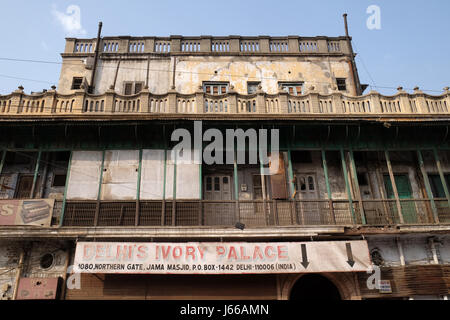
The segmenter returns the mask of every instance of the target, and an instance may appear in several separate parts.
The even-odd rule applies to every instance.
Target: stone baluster
[[[114,87],[112,84],[107,91],[105,93],[105,107],[104,111],[106,114],[110,114],[114,112],[115,112],[115,107],[114,109],[115,101],[115,94]]]
[[[237,93],[235,90],[234,86],[230,86],[230,88],[228,92],[229,108],[229,113],[233,113],[234,114],[239,113],[238,108]]]
[[[265,94],[263,90],[261,85],[258,85],[257,91],[256,102],[256,113],[258,113],[262,114],[266,113],[265,102]]]
[[[195,93],[195,102],[198,114],[203,114],[204,112],[204,96],[203,87],[201,86],[199,86],[197,91]]]
[[[317,49],[319,53],[328,53],[328,42],[326,37],[317,37]]]
[[[263,35],[265,36],[259,36],[259,49],[261,53],[269,53],[270,51],[270,38],[271,37]]]
[[[235,53],[240,52],[240,36],[232,35],[230,35],[230,41],[229,39],[230,45],[230,52]]]
[[[417,112],[423,114],[428,114],[429,112],[429,110],[426,102],[425,95],[420,89],[419,87],[415,87],[414,89],[414,93],[413,94],[416,100],[416,102]]]
[[[288,36],[288,52],[291,53],[298,53],[300,52],[299,45],[299,37],[297,36]]]
[[[20,113],[21,111],[21,106],[24,94],[24,88],[23,86],[19,86],[17,90],[14,91],[11,95],[11,102],[10,113],[13,114]]]
[[[401,86],[397,88],[398,92],[397,91],[397,96],[399,100],[400,105],[401,113],[414,113],[411,106],[409,96],[407,92],[403,90],[403,86],[402,88]]]
[[[308,93],[310,101],[311,108],[311,112],[314,113],[320,113],[319,104],[319,93],[315,90],[315,86],[311,86],[309,89],[309,93]]]
[[[180,35],[171,35],[170,38],[170,51],[173,52],[181,52],[181,46],[182,36]]]
[[[212,36],[208,35],[203,35],[201,36],[200,45],[200,52],[211,52],[212,40]]]
[[[371,108],[372,111],[373,109],[373,113],[378,114],[382,114],[382,110],[381,106],[380,95],[377,91],[371,90],[369,93]]]
[[[177,93],[175,89],[173,88],[171,88],[168,92],[168,113],[174,114],[177,113]]]
[[[148,86],[144,86],[143,90],[140,93],[140,98],[139,96],[140,102],[140,113],[149,113],[149,107],[150,93],[149,88]]]

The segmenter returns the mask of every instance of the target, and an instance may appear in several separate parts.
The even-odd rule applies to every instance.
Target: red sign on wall
[[[56,299],[58,287],[58,278],[21,278],[19,282],[17,294],[17,300],[52,300]]]

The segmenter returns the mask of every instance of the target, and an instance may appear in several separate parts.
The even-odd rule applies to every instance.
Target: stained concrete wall
[[[431,248],[428,241],[431,235],[421,234],[415,235],[399,236],[398,238],[402,248],[405,262],[406,265],[421,265],[434,264],[433,255]],[[375,249],[379,251],[384,261],[384,266],[401,266],[400,252],[395,237],[389,236],[383,236],[368,236],[367,239],[371,253]],[[436,241],[435,246],[439,263],[442,264],[450,264],[450,236],[444,235],[435,237]]]
[[[19,262],[21,248],[20,243],[7,241],[9,242],[2,241],[0,244],[0,300],[7,300],[12,299],[15,285],[15,279]]]
[[[63,277],[66,270],[67,250],[66,246],[63,242],[55,241],[50,242],[32,242],[26,257],[22,274],[22,277],[36,278]],[[41,259],[46,254],[51,254],[53,257],[53,262],[49,268],[42,268],[40,264]]]
[[[313,85],[320,93],[326,94],[331,93],[333,87],[336,87],[336,78],[347,78],[347,92],[354,95],[350,66],[344,57],[285,57],[243,56],[176,56],[175,90],[181,93],[190,94],[198,91],[203,81],[220,81],[229,82],[239,94],[247,94],[247,81],[260,81],[263,91],[269,94],[278,94],[278,82],[304,82],[305,92]],[[174,57],[152,57],[147,60],[147,56],[142,59],[125,58],[121,61],[118,69],[118,59],[99,60],[95,83],[95,93],[104,93],[116,80],[114,88],[117,92],[123,93],[124,81],[141,81],[148,84],[151,93],[160,94],[166,93],[171,87],[172,83]],[[65,58],[62,66],[58,88],[59,93],[71,93],[72,77],[85,77],[89,83],[91,75],[91,70],[87,70],[80,58]]]

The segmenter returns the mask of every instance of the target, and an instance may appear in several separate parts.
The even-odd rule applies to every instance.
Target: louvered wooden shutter
[[[284,160],[281,153],[279,154],[278,169],[277,173],[270,176],[272,191],[272,199],[287,199],[288,195],[287,194],[287,185],[285,169]],[[272,160],[270,163],[270,172],[277,172],[276,168],[271,167],[276,164]]]

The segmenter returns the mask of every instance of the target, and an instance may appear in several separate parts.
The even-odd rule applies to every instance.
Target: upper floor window
[[[80,89],[83,82],[83,78],[81,77],[73,77],[72,86],[71,88],[72,90],[76,90]]]
[[[143,85],[145,83],[141,82],[124,82],[124,95],[130,95],[137,94],[142,91]]]
[[[299,82],[285,82],[283,83],[279,83],[281,90],[283,90],[287,92],[291,95],[301,95],[302,93],[302,89],[303,83]]]
[[[225,82],[204,82],[203,84],[203,88],[204,92],[208,94],[217,95],[226,94],[228,91],[229,83]]]
[[[346,78],[336,78],[336,80],[337,86],[339,91],[347,91],[346,82]]]
[[[247,88],[248,94],[255,94],[257,92],[258,88],[258,87],[260,84],[260,82],[247,82]]]

